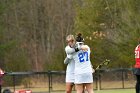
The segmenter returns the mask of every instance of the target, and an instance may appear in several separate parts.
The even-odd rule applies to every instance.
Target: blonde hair
[[[66,37],[66,41],[75,41],[75,39],[73,35],[69,35]]]

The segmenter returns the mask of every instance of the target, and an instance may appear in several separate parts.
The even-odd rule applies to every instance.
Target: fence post
[[[52,74],[50,70],[48,72],[48,77],[49,83],[48,87],[49,85],[49,93],[51,93],[52,87]]]
[[[49,92],[50,93],[50,71],[48,71],[48,80],[49,84],[48,82],[49,86],[48,84]]]
[[[100,71],[98,69],[97,74],[97,89],[98,91],[101,90],[101,86],[100,75]]]
[[[14,92],[15,90],[15,75],[13,75],[13,80]]]
[[[52,90],[52,72],[50,70],[50,90]]]
[[[124,69],[122,69],[122,87],[124,90]]]

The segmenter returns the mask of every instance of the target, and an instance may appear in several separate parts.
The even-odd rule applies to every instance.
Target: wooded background
[[[64,49],[65,49],[66,43],[65,39],[68,34],[73,34],[75,35],[80,32],[82,33],[85,40],[85,44],[89,45],[91,49],[91,60],[94,67],[98,64],[106,59],[111,60],[111,65],[110,63],[109,68],[128,68],[133,67],[135,62],[134,55],[134,50],[138,43],[138,39],[140,36],[140,0],[0,0],[0,67],[6,71],[36,71],[59,70],[65,70],[66,67],[63,63],[64,58],[66,57]]]

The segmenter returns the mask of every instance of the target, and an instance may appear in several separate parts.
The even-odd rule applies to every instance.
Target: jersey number
[[[135,51],[135,58],[139,58],[140,57],[139,52],[140,51]]]
[[[82,52],[84,53],[79,53],[78,55],[80,63],[81,62],[89,61],[88,60],[88,52]]]

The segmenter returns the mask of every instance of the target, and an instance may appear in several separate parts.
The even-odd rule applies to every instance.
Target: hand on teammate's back
[[[86,45],[82,45],[81,48],[81,50],[86,51],[88,51],[88,47]]]

